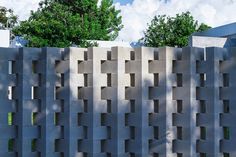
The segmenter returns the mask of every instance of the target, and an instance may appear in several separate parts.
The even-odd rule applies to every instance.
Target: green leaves
[[[147,30],[144,33],[144,37],[139,41],[143,42],[147,46],[156,47],[165,46],[182,47],[187,46],[188,42],[188,39],[191,34],[198,31],[203,31],[210,28],[210,27],[205,24],[198,25],[198,21],[195,21],[193,17],[190,13],[191,12],[186,12],[181,14],[177,14],[176,17],[171,17],[164,15],[155,16],[154,18],[149,25]]]
[[[14,16],[13,10],[5,8],[5,7],[0,6],[0,29],[12,28],[13,27],[17,24],[18,20],[18,18],[15,14]],[[8,13],[8,17],[7,15]]]
[[[100,6],[97,5],[97,0],[46,0],[40,3],[40,8],[36,12],[32,12],[28,20],[21,22],[19,26],[15,27],[13,31],[15,35],[20,35],[25,37],[29,42],[28,46],[35,47],[42,47],[46,46],[57,47],[67,47],[75,44],[82,47],[85,46],[89,46],[93,43],[87,42],[87,40],[114,40],[118,36],[118,32],[122,29],[123,25],[122,26],[121,16],[119,16],[120,11],[115,9],[113,5],[112,0],[103,0]]]

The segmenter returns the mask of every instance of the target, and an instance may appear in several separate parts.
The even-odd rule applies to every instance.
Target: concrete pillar
[[[61,101],[56,97],[58,97],[60,85],[57,84],[58,80],[58,76],[55,68],[57,63],[56,61],[60,61],[62,57],[61,56],[61,52],[62,50],[58,48],[43,48],[42,50],[42,54],[40,62],[40,66],[42,70],[41,73],[41,84],[40,88],[41,110],[39,121],[39,122],[41,129],[41,156],[58,156],[63,155],[63,150],[59,146],[64,135],[63,134],[64,128],[62,124],[58,123],[58,118],[60,110],[57,106],[61,106]]]
[[[9,87],[11,87],[15,88],[17,84],[16,75],[17,75],[15,69],[9,73],[9,61],[12,62],[12,60],[15,64],[19,55],[19,49],[5,48],[0,48],[0,74],[1,72],[0,79],[0,103],[1,101],[0,110],[0,133],[1,131],[0,138],[0,156],[8,157],[13,156],[15,156],[17,151],[19,151],[20,145],[17,148],[17,143],[20,142],[16,139],[17,137],[17,126],[15,126],[19,124],[19,121],[13,120],[11,124],[9,122],[8,118],[8,114],[13,113],[11,114],[16,115],[17,111],[17,102],[16,98],[17,92],[10,95],[9,94]],[[10,140],[13,144],[14,145],[9,145]],[[9,150],[9,146],[11,146],[10,148]]]
[[[207,100],[207,109],[209,110],[209,114],[210,116],[208,120],[211,124],[207,130],[206,135],[207,133],[207,142],[208,140],[210,145],[209,149],[209,153],[208,151],[210,157],[220,156],[220,144],[219,142],[221,138],[220,137],[220,131],[221,129],[219,125],[220,117],[220,106],[221,108],[220,101],[219,89],[220,85],[220,70],[219,68],[220,60],[223,60],[223,53],[222,48],[207,48],[206,51],[206,61],[209,67],[209,68],[206,74],[206,88],[207,88],[211,89],[208,92],[209,96]]]

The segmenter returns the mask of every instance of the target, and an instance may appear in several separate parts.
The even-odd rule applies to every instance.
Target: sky
[[[114,4],[115,3],[119,2],[121,5],[125,5],[129,3],[132,3],[134,1],[132,0],[113,0]]]
[[[155,15],[161,15],[165,14],[170,16],[174,16],[178,13],[189,11],[191,12],[195,19],[202,23],[202,22],[214,27],[234,22],[236,22],[236,16],[235,12],[236,4],[236,0],[114,0],[114,4],[117,9],[121,10],[121,14],[124,27],[120,32],[118,38],[115,40],[120,41],[128,41],[126,42],[136,41],[143,36],[143,31],[147,28],[147,24],[152,20]],[[0,0],[0,6],[4,6],[8,8],[12,8],[19,17],[20,20],[24,20],[27,19],[30,13],[30,10],[37,10],[39,0]]]

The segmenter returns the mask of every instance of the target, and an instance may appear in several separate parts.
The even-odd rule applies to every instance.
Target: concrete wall
[[[9,47],[10,45],[10,31],[8,30],[0,30],[0,47]]]
[[[7,157],[203,157],[236,156],[236,124],[233,120],[236,116],[236,109],[234,103],[236,99],[236,61],[235,48],[228,49],[220,48],[205,48],[207,49],[189,47],[185,48],[172,48],[168,47],[158,48],[130,48],[114,47],[110,48],[67,48],[63,49],[53,48],[22,48],[18,49],[0,48],[0,157]],[[10,114],[12,121],[7,120]]]

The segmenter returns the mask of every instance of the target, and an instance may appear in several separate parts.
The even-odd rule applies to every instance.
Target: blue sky
[[[118,2],[122,5],[124,5],[128,3],[132,3],[133,0],[114,0],[114,3]]]

